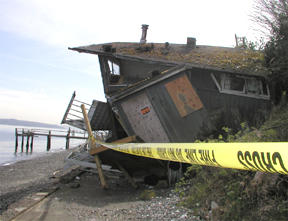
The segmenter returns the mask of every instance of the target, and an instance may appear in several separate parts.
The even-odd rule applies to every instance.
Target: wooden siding
[[[198,138],[202,138],[210,134],[217,128],[221,128],[222,126],[237,127],[242,122],[246,121],[254,125],[263,120],[270,107],[270,101],[266,100],[228,94],[220,93],[211,76],[212,71],[199,69],[194,68],[194,69],[184,71],[141,90],[141,91],[123,98],[116,102],[116,106],[121,108],[120,104],[140,93],[145,93],[149,99],[155,111],[166,134],[171,142],[191,142]],[[203,107],[190,113],[187,113],[182,117],[171,95],[172,91],[168,92],[166,85],[182,77],[188,78],[192,86],[199,97]],[[130,128],[130,135],[135,132],[131,127],[124,110],[119,116],[125,124],[125,128]]]

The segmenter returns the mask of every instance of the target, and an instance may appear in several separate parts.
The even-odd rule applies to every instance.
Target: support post
[[[235,35],[235,39],[236,47],[240,46],[238,44],[238,38],[236,34]]]
[[[94,147],[96,147],[95,138],[94,139],[90,123],[88,117],[87,113],[86,112],[85,105],[83,104],[81,104],[82,113],[83,113],[84,120],[89,137],[90,142],[91,140],[91,145]],[[100,179],[101,184],[102,188],[106,189],[108,188],[101,165],[101,162],[99,156],[96,154],[94,157],[94,158],[97,168]]]
[[[71,131],[70,126],[66,137],[66,150],[70,149],[69,148],[70,140],[70,133]]]
[[[18,131],[16,127],[15,129],[15,153],[17,153],[18,149]]]
[[[48,152],[51,148],[51,132],[49,129],[49,132],[47,136],[47,150]]]
[[[32,133],[31,137],[30,150],[31,154],[33,151],[33,146],[34,138],[34,134]]]
[[[29,144],[30,136],[30,132],[27,133],[27,138],[26,149],[26,153],[28,153],[29,149]]]
[[[22,140],[21,147],[21,151],[23,154],[24,144],[24,129],[22,129]]]

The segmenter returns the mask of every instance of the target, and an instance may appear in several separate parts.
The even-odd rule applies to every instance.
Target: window
[[[245,84],[245,80],[241,78],[235,77],[222,77],[221,82],[222,88],[227,90],[231,90],[243,92],[244,90]]]
[[[105,62],[106,62],[106,66],[105,64],[106,69],[106,73],[108,77],[110,83],[115,84],[119,82],[121,75],[120,66],[120,62],[118,60],[110,58],[107,58]]]
[[[258,98],[269,99],[270,96],[268,87],[264,79],[259,78],[255,77],[251,77],[243,75],[238,75],[226,74],[216,75],[212,73],[211,76],[216,85],[218,89],[221,93],[234,94]]]
[[[116,63],[110,60],[108,60],[109,70],[110,68],[110,74],[115,75],[120,75],[120,68],[119,64]]]
[[[260,80],[254,79],[246,79],[246,91],[247,93],[258,94],[263,94],[262,82]]]

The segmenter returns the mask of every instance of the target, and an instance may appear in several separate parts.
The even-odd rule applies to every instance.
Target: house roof
[[[263,52],[245,49],[210,46],[196,46],[196,48],[191,48],[184,44],[154,43],[138,44],[140,43],[125,43],[115,42],[112,43],[92,45],[70,48],[69,49],[80,52],[96,54],[108,54],[117,58],[137,59],[149,61],[156,61],[168,63],[183,64],[199,67],[200,66],[206,68],[213,68],[240,73],[259,75],[265,75],[269,72],[261,65],[264,58]]]

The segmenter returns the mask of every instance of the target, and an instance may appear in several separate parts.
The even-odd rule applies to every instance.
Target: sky
[[[186,43],[187,37],[196,37],[198,45],[208,45],[234,47],[235,43],[234,34],[245,36],[250,40],[255,40],[258,36],[254,29],[255,24],[251,20],[250,16],[253,12],[253,0],[180,0],[176,1],[164,0],[148,0],[144,1],[130,0],[34,0],[0,0],[0,118],[10,118],[59,124],[63,116],[73,92],[76,91],[76,98],[90,104],[93,99],[105,101],[100,71],[97,56],[68,50],[68,47],[72,47],[111,42],[139,42],[141,35],[141,24],[149,24],[147,42],[155,42]]]

